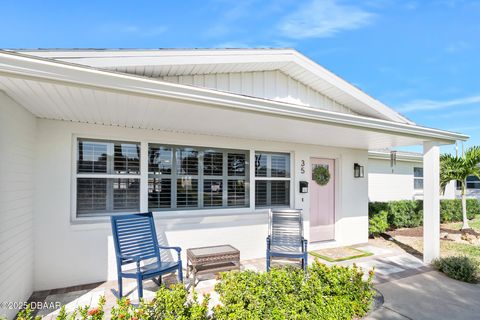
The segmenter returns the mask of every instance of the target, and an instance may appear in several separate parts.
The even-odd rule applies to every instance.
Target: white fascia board
[[[21,52],[41,57],[57,59],[78,63],[99,68],[112,68],[120,66],[124,67],[146,65],[176,65],[237,63],[294,63],[304,70],[329,83],[351,97],[360,102],[368,108],[372,109],[390,120],[413,124],[413,122],[333,73],[294,49],[192,49],[188,50],[176,49],[167,49],[163,50],[92,50],[42,51],[23,51]]]
[[[331,125],[342,126],[397,135],[408,136],[428,141],[438,141],[439,143],[452,144],[457,140],[466,141],[469,137],[462,134],[408,124],[341,113],[323,110],[281,102],[257,98],[219,91],[191,86],[177,84],[121,73],[99,70],[81,65],[48,60],[15,53],[0,52],[0,75],[19,78],[50,82],[110,91],[128,94],[134,94],[151,97],[160,97],[206,104],[207,105],[253,112],[258,112],[324,123]]]
[[[283,62],[287,63],[292,61],[292,55],[294,51],[290,50],[274,49],[230,49],[226,50],[218,49],[211,49],[173,50],[167,49],[165,50],[95,50],[79,51],[75,50],[63,51],[21,51],[18,53],[69,62],[73,62],[98,68],[107,68],[150,65],[155,66],[205,64],[259,63],[266,62],[270,63]]]
[[[423,163],[423,156],[419,154],[420,155],[409,155],[396,153],[396,159],[399,161],[414,162],[419,163]],[[391,153],[387,152],[373,151],[369,151],[368,153],[368,157],[369,159],[390,160]]]
[[[364,92],[358,88],[310,59],[297,51],[295,51],[295,58],[294,62],[306,69],[316,74],[318,77],[323,79],[361,102],[380,113],[386,116],[393,121],[398,121],[410,124],[415,124],[413,122]]]

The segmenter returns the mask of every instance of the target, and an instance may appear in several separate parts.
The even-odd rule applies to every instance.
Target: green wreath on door
[[[317,184],[323,186],[327,184],[330,180],[330,173],[327,167],[321,166],[316,166],[318,167],[314,168],[312,173],[313,179]]]

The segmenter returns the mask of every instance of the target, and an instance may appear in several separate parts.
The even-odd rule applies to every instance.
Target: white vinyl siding
[[[189,75],[171,76],[163,76],[159,78],[163,80],[174,83],[202,87],[262,98],[314,107],[321,109],[351,114],[357,114],[349,108],[343,105],[314,89],[278,70],[269,70],[265,71],[202,74],[193,76]]]
[[[397,160],[396,164],[392,167],[389,159],[369,159],[367,168],[368,176],[368,192],[370,201],[384,201],[407,200],[415,199],[417,192],[414,188],[414,167],[418,167],[421,163]],[[352,169],[352,177],[353,175],[353,167]]]
[[[33,220],[34,177],[33,168],[35,163],[36,145],[36,121],[35,117],[0,91],[0,150],[1,155],[0,172],[0,302],[10,302],[27,301],[33,290],[34,259]],[[9,310],[0,308],[0,318],[12,319],[18,310],[13,309]]]

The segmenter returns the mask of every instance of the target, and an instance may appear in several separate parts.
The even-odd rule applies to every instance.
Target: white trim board
[[[85,87],[126,94],[179,100],[207,104],[213,107],[232,109],[256,113],[265,113],[276,116],[300,119],[316,122],[371,131],[418,138],[424,140],[434,140],[440,143],[453,144],[457,140],[466,141],[469,137],[462,134],[397,122],[335,112],[281,102],[244,96],[208,89],[169,83],[137,76],[123,74],[64,63],[35,58],[15,53],[0,52],[0,76],[24,79],[78,87]]]

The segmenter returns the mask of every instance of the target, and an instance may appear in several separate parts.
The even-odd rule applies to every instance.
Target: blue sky
[[[419,124],[469,134],[471,138],[467,145],[480,144],[480,23],[480,1],[442,0],[434,1],[369,0],[359,1],[323,0],[282,0],[272,1],[244,0],[196,1],[2,1],[2,17],[0,21],[0,48],[159,48],[224,47],[290,47],[295,48],[317,62],[408,117]]]

